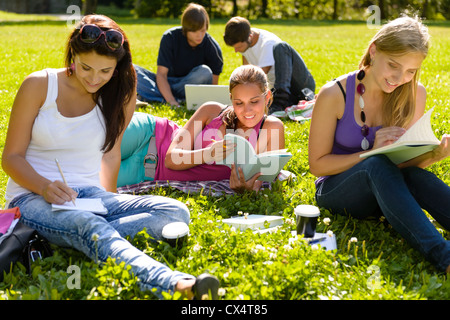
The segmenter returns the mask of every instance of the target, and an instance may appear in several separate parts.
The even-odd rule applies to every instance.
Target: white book
[[[254,230],[265,229],[264,223],[269,222],[268,228],[270,228],[284,224],[283,223],[282,216],[261,215],[255,214],[251,214],[246,216],[239,216],[221,220],[225,223],[242,231],[249,228],[249,229]]]
[[[440,142],[436,137],[431,126],[431,115],[433,108],[427,112],[412,126],[398,139],[395,143],[369,151],[360,155],[361,158],[366,158],[378,154],[385,154],[393,163],[398,164],[414,158],[432,150],[438,146]]]
[[[52,210],[55,211],[67,210],[88,211],[93,213],[102,214],[107,214],[107,210],[100,198],[75,198],[75,205],[70,201],[63,204],[62,205],[52,204]]]

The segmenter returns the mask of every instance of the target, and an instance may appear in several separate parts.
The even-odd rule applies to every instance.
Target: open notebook
[[[191,110],[193,109],[195,110],[199,107],[204,103],[209,101],[213,101],[228,105],[232,105],[231,104],[230,96],[228,86],[224,85],[196,85],[187,84],[185,87],[185,92],[187,109]]]
[[[52,211],[59,211],[63,210],[76,211],[87,211],[103,215],[107,215],[107,210],[104,206],[100,198],[75,198],[75,205],[71,202],[67,202],[61,205],[52,204]]]

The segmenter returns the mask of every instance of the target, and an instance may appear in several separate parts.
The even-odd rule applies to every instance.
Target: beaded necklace
[[[362,141],[361,142],[361,147],[364,151],[368,149],[370,145],[368,139],[367,141],[367,137],[369,133],[369,128],[366,124],[366,116],[364,110],[364,104],[363,95],[365,92],[365,87],[363,83],[361,82],[364,78],[365,76],[365,72],[364,70],[360,70],[357,74],[357,78],[359,81],[359,83],[356,88],[359,95],[359,104],[361,109],[360,118],[363,123],[363,125],[361,128],[361,133],[363,137]]]

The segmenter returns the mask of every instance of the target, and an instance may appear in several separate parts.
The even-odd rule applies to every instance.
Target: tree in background
[[[85,15],[89,14],[96,13],[97,10],[98,0],[83,0],[83,5],[82,10]]]
[[[120,8],[134,8],[134,12],[140,17],[167,17],[178,18],[188,3],[193,2],[203,5],[207,10],[211,18],[228,18],[232,16],[240,15],[250,19],[264,18],[277,19],[305,19],[328,20],[365,20],[365,9],[371,5],[379,5],[382,20],[397,18],[401,12],[407,10],[428,19],[450,19],[450,0],[323,0],[196,0],[83,0],[86,5],[93,2],[103,5],[113,4]]]

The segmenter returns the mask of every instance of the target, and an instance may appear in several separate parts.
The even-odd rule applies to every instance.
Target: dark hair
[[[65,65],[67,69],[67,75],[70,76],[74,73],[71,68],[75,55],[95,51],[97,54],[106,56],[113,57],[117,60],[117,65],[113,76],[106,84],[93,94],[93,99],[99,107],[105,119],[106,127],[106,136],[102,151],[107,152],[113,148],[117,139],[125,128],[125,106],[130,102],[136,87],[136,74],[133,66],[129,43],[125,34],[115,21],[103,15],[86,15],[81,21],[69,37],[66,49]],[[113,29],[121,32],[124,38],[124,42],[121,48],[112,51],[107,45],[103,36],[97,41],[89,44],[81,41],[78,35],[81,27],[86,24],[94,24],[98,26],[103,30],[108,30]]]
[[[223,38],[226,45],[231,46],[239,42],[244,42],[248,41],[249,35],[250,37],[251,29],[250,22],[245,18],[237,16],[230,19],[227,23],[225,27],[225,32]]]
[[[207,31],[209,27],[209,17],[207,12],[203,6],[194,3],[190,3],[183,12],[181,19],[182,31],[185,36],[187,32],[193,32],[197,31],[201,29],[206,25]]]

